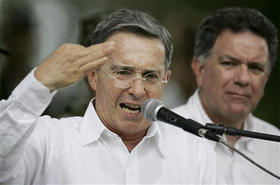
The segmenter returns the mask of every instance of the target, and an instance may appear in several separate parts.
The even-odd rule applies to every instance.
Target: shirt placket
[[[131,152],[128,160],[127,163],[125,170],[125,174],[126,184],[137,184],[141,183],[139,181],[139,177],[138,168],[139,170],[138,162],[135,151]]]

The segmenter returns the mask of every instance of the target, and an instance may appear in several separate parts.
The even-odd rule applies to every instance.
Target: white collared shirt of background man
[[[217,179],[221,182],[228,184],[280,184],[280,181],[274,177],[268,174],[251,163],[238,154],[232,151],[221,143],[210,143],[216,152],[217,164]],[[233,146],[244,153],[255,161],[276,174],[280,175],[280,143],[245,137],[241,137]],[[173,109],[176,113],[184,117],[190,118],[203,124],[209,123],[213,123],[207,115],[203,108],[198,94],[198,90],[189,98],[186,104],[180,106]],[[247,118],[243,129],[246,130],[271,134],[280,135],[280,131],[274,126],[250,114]]]

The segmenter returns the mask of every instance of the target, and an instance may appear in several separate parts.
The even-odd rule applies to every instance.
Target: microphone
[[[141,107],[141,111],[145,118],[150,121],[161,121],[172,125],[180,128],[187,132],[188,132],[197,136],[206,138],[210,140],[216,141],[220,141],[220,139],[216,134],[216,133],[205,128],[205,126],[191,119],[187,119],[179,115],[164,107],[163,103],[160,100],[156,99],[149,99],[145,101],[144,101]]]

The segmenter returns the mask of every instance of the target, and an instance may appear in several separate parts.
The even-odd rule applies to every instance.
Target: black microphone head
[[[145,118],[150,121],[156,121],[157,119],[157,113],[160,108],[163,107],[163,103],[159,100],[157,99],[149,99],[144,101],[141,107],[141,111]]]

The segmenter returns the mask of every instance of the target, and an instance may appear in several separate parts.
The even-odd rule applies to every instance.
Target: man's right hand
[[[87,48],[80,45],[74,44],[64,44],[57,49],[40,64],[35,71],[35,76],[37,80],[50,89],[51,91],[68,86],[80,80],[89,72],[94,70],[105,63],[109,59],[108,55],[110,55],[114,48],[114,42],[106,42],[88,47]]]

